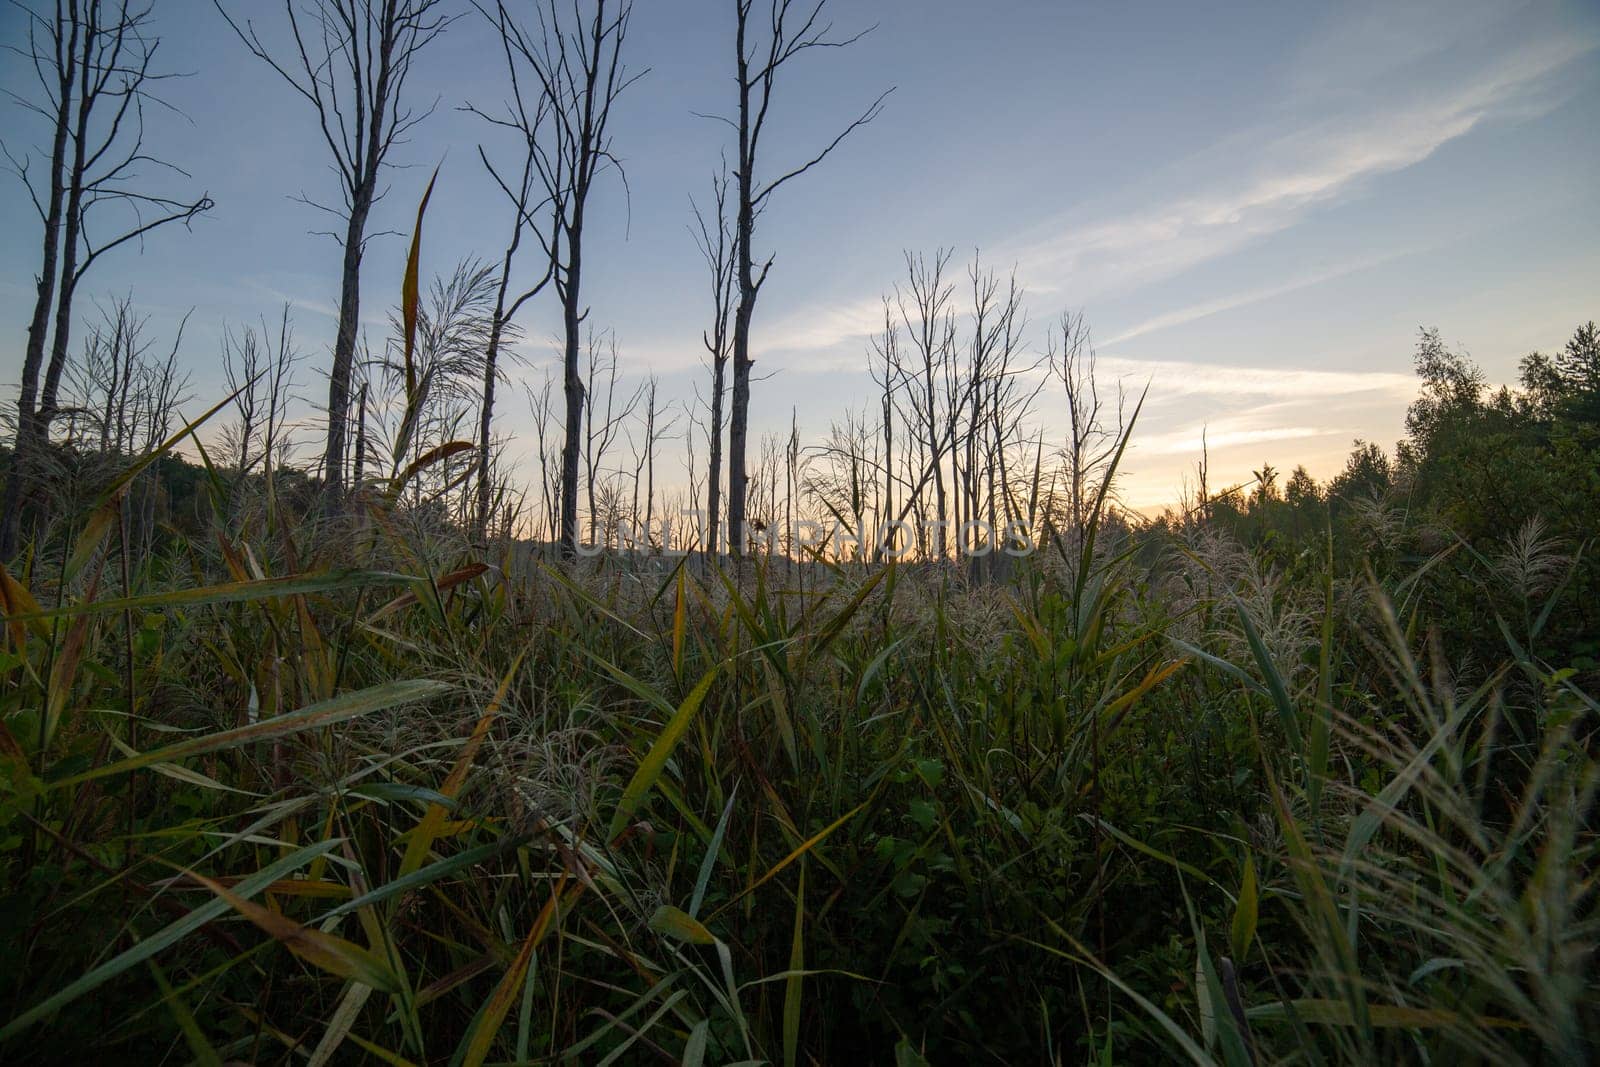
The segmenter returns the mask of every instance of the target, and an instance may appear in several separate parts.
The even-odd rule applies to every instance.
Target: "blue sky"
[[[802,160],[889,85],[897,87],[879,120],[774,199],[759,238],[778,258],[757,315],[756,429],[787,429],[792,409],[813,438],[866,395],[865,336],[902,269],[902,250],[949,246],[1019,272],[1037,342],[1062,309],[1083,309],[1095,329],[1102,372],[1153,384],[1125,486],[1129,503],[1146,508],[1174,499],[1207,434],[1214,483],[1242,479],[1263,462],[1333,474],[1357,436],[1392,444],[1411,392],[1410,357],[1417,327],[1436,325],[1501,381],[1528,350],[1557,347],[1580,321],[1600,316],[1600,9],[1591,4],[1069,4],[1027,0],[833,0],[840,28],[879,27],[852,49],[813,53],[782,88],[768,144],[771,171]],[[293,304],[307,397],[321,397],[337,289],[338,250],[295,194],[326,196],[334,185],[306,106],[237,44],[208,0],[161,0],[157,7],[167,69],[194,72],[164,93],[187,116],[152,115],[150,138],[218,201],[211,216],[108,259],[87,284],[90,297],[129,290],[164,334],[194,307],[183,350],[199,409],[221,394],[217,352],[222,329]],[[665,393],[688,400],[699,378],[707,283],[688,229],[690,195],[704,195],[727,129],[693,114],[731,107],[731,24],[717,0],[637,0],[628,64],[651,72],[618,104],[615,147],[626,163],[631,196],[614,182],[600,194],[586,280],[595,323],[615,328],[625,371],[661,374]],[[475,145],[493,135],[456,105],[499,102],[498,67],[482,22],[464,17],[419,62],[412,99],[441,104],[401,149],[374,228],[404,230],[432,165],[443,164],[425,235],[428,263],[442,271],[466,254],[497,255],[506,218],[477,162]],[[36,219],[12,180],[0,203],[0,381],[15,388],[38,254]],[[397,292],[405,243],[388,237],[369,251],[362,310],[376,336]],[[556,316],[549,300],[526,316],[528,375],[548,364]],[[0,106],[0,136],[14,153],[46,138],[20,107]],[[529,422],[515,391],[503,407],[508,432]],[[0,83],[16,89],[24,70],[7,56]],[[0,29],[14,40],[21,19],[7,8]],[[255,16],[268,26],[282,14],[264,2]]]

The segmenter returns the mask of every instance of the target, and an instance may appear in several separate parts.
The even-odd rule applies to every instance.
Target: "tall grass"
[[[1506,630],[1507,657],[1476,679],[1451,677],[1423,619],[1390,607],[1409,581],[1363,576],[1353,599],[1325,572],[1310,625],[1269,640],[1262,589],[1203,554],[1151,548],[1114,523],[1066,554],[1036,559],[1008,586],[968,586],[916,567],[835,567],[797,584],[787,563],[756,559],[735,575],[690,560],[660,571],[612,562],[532,568],[409,529],[406,512],[378,499],[355,528],[261,527],[137,562],[118,552],[115,486],[76,536],[1,578],[5,891],[7,1057],[225,1061],[600,1062],[1076,1061],[1184,1056],[1203,1062],[1581,1062],[1595,1030],[1594,698]]]
[[[1111,514],[1103,488],[1089,523],[991,585],[927,565],[841,565],[757,557],[728,572],[698,557],[659,567],[624,558],[547,565],[517,546],[475,547],[406,507],[406,484],[459,446],[446,443],[393,470],[330,519],[275,498],[241,509],[225,475],[208,468],[212,529],[138,559],[126,544],[126,489],[152,454],[0,578],[0,909],[7,965],[0,973],[0,1055],[14,1061],[508,1063],[1045,1063],[1189,1060],[1199,1063],[1583,1063],[1600,1028],[1596,982],[1595,699],[1571,670],[1536,657],[1565,566],[1531,534],[1499,571],[1523,575],[1514,613],[1483,612],[1505,638],[1500,661],[1459,667],[1422,591],[1478,555],[1451,549],[1413,569],[1338,560],[1330,540],[1307,547],[1292,578],[1207,529],[1183,538],[1137,528]]]

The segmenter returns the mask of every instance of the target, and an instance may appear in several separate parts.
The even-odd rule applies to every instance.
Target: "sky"
[[[1331,477],[1358,438],[1393,446],[1415,386],[1410,363],[1418,328],[1434,326],[1502,383],[1530,350],[1551,350],[1600,310],[1600,10],[1595,3],[1065,3],[1042,0],[831,0],[840,32],[876,27],[852,48],[808,53],[778,88],[764,164],[772,176],[802,162],[891,86],[881,117],[772,199],[756,243],[777,258],[756,313],[752,431],[787,431],[792,417],[811,440],[872,395],[864,353],[909,251],[949,248],[1019,277],[1036,347],[1063,310],[1081,311],[1093,328],[1102,376],[1150,393],[1125,469],[1124,500],[1141,509],[1176,501],[1206,441],[1212,485],[1239,483],[1264,462]],[[157,30],[170,110],[150,113],[148,142],[190,175],[160,177],[164,189],[209,193],[217,207],[186,231],[173,227],[108,256],[85,283],[88,298],[130,293],[164,339],[192,311],[181,349],[197,413],[222,396],[221,334],[289,305],[305,361],[299,377],[308,401],[325,398],[341,252],[300,197],[327,198],[336,186],[308,105],[242,48],[209,0],[156,0]],[[700,337],[709,315],[708,282],[690,231],[690,197],[704,199],[730,131],[704,114],[729,113],[734,103],[732,15],[719,0],[636,0],[625,62],[644,75],[616,105],[614,146],[627,174],[597,192],[584,281],[594,323],[614,330],[625,375],[658,374],[663,394],[687,401],[706,386]],[[505,145],[461,104],[494,108],[505,96],[488,26],[461,0],[463,15],[419,60],[408,95],[437,109],[396,152],[371,228],[406,232],[431,169],[441,167],[424,234],[427,266],[444,273],[465,255],[498,256],[509,220],[476,155]],[[14,175],[0,178],[0,384],[14,397],[39,259],[39,222]],[[363,322],[377,338],[397,297],[407,244],[392,236],[372,242],[363,277]],[[526,313],[518,377],[538,379],[554,362],[554,295]],[[0,140],[17,157],[48,142],[38,118],[0,99]],[[498,411],[503,432],[528,433],[528,406],[513,388]],[[283,23],[277,4],[228,0],[269,32]],[[28,70],[2,55],[0,88],[26,94]],[[17,43],[23,18],[5,7],[0,34]]]

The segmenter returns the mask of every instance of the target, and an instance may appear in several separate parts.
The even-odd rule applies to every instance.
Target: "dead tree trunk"
[[[889,89],[809,161],[766,183],[757,176],[760,139],[770,110],[777,73],[784,65],[809,48],[840,48],[860,39],[867,30],[845,39],[830,37],[831,25],[818,22],[827,0],[797,7],[792,0],[772,0],[764,45],[756,40],[762,33],[751,29],[751,16],[756,0],[734,0],[737,89],[737,119],[728,121],[737,133],[736,198],[734,233],[737,294],[732,342],[733,380],[729,427],[729,480],[728,527],[734,553],[743,554],[749,478],[746,459],[752,358],[750,354],[751,326],[757,298],[774,261],[770,255],[757,270],[752,247],[756,218],[775,190],[825,159],[850,133],[876,118]]]
[[[323,461],[327,506],[336,509],[342,496],[352,371],[358,340],[361,269],[370,213],[379,196],[378,180],[391,148],[432,111],[431,107],[419,114],[405,107],[402,96],[415,56],[447,26],[452,17],[442,13],[442,0],[316,0],[307,6],[285,0],[284,9],[291,42],[274,51],[262,40],[251,19],[231,16],[221,0],[212,1],[247,49],[276,72],[313,107],[340,180],[341,207],[318,204],[302,194],[302,200],[343,220],[343,232],[335,235],[342,247],[340,310],[329,381],[326,440]]]
[[[14,554],[32,464],[48,438],[68,357],[74,301],[80,283],[100,256],[174,221],[186,222],[213,205],[206,195],[190,202],[144,191],[137,184],[139,164],[153,162],[182,175],[177,167],[155,158],[144,142],[143,107],[152,97],[153,83],[165,77],[151,69],[160,40],[149,33],[151,7],[131,7],[126,0],[66,0],[47,16],[23,9],[29,32],[25,55],[38,73],[44,99],[22,103],[51,123],[49,170],[42,192],[30,177],[28,158],[7,157],[28,190],[42,223],[42,253],[19,390],[17,436],[0,515],[0,559]],[[49,333],[52,307],[55,329]]]
[[[609,126],[614,101],[644,72],[629,76],[620,58],[633,7],[628,0],[612,5],[606,0],[592,0],[592,6],[549,0],[541,6],[538,39],[508,18],[496,18],[511,62],[526,69],[538,87],[541,111],[548,112],[547,132],[529,148],[543,188],[554,211],[550,242],[551,275],[562,309],[562,350],[566,424],[561,459],[559,538],[563,557],[575,556],[578,542],[578,479],[582,454],[585,387],[579,364],[587,309],[581,300],[586,215],[596,179],[609,169],[622,169],[612,150]]]
[[[706,503],[707,515],[705,551],[714,557],[720,550],[722,499],[721,470],[725,419],[726,371],[730,355],[729,336],[730,312],[732,307],[735,269],[733,251],[737,244],[732,235],[727,212],[728,177],[725,165],[723,171],[712,180],[716,222],[715,233],[698,206],[693,206],[697,227],[696,239],[710,273],[713,317],[711,326],[701,337],[711,360],[712,381],[711,386],[710,423],[708,428],[709,462]]]
[[[465,108],[494,125],[515,133],[522,151],[520,170],[512,181],[493,162],[481,144],[478,152],[483,165],[514,209],[511,235],[503,256],[485,361],[478,433],[478,461],[474,531],[479,542],[487,542],[492,496],[491,474],[492,422],[501,345],[514,333],[514,320],[521,307],[544,289],[554,275],[553,241],[534,222],[535,191],[541,175],[548,172],[549,156],[541,150],[541,137],[546,119],[551,118],[550,101],[542,91],[533,101],[528,100],[518,73],[518,57],[532,54],[503,0],[498,0],[493,10],[478,8],[496,30],[511,92],[504,115],[491,115],[468,104]],[[531,231],[543,251],[543,272],[534,284],[513,298],[511,294],[512,271],[525,231]],[[546,206],[560,201],[547,193],[544,199]]]

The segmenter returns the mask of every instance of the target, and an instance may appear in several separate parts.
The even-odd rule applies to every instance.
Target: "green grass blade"
[[[289,596],[362,588],[377,584],[394,584],[412,581],[408,576],[389,572],[361,570],[340,570],[143,594],[137,596],[65,605],[3,617],[0,622],[7,623],[37,619],[69,617],[132,610],[184,608],[214,604],[246,602]]]
[[[230,904],[219,897],[201,905],[155,934],[140,941],[133,947],[94,969],[0,1028],[0,1042],[7,1040],[68,1004],[181,940],[189,934],[229,912]],[[273,883],[341,845],[343,838],[334,838],[304,847],[274,862],[233,887],[234,895],[246,899],[260,892]]]
[[[187,740],[81,773],[47,783],[46,788],[53,790],[176,760],[329,726],[363,715],[401,705],[421,702],[451,692],[454,687],[444,682],[428,680],[402,680],[340,695],[285,715],[269,718],[246,726]]]
[[[1306,751],[1298,717],[1285,680],[1267,650],[1244,604],[1234,596],[1233,602],[1253,656],[1263,676],[1267,689],[1294,754],[1303,755]]]
[[[737,795],[738,789],[737,783],[730,794],[715,829],[698,873],[688,912],[691,917],[697,916],[707,888],[711,874],[718,859]]]

